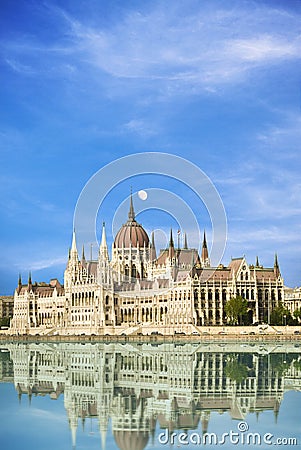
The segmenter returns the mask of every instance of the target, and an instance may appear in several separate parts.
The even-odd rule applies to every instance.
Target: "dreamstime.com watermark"
[[[185,432],[172,432],[167,429],[159,434],[158,439],[160,445],[174,445],[178,446],[193,445],[199,446],[204,445],[228,445],[230,444],[235,445],[258,446],[266,445],[291,446],[298,446],[298,439],[294,437],[277,437],[269,432],[263,434],[256,432],[250,432],[248,423],[243,421],[238,423],[237,427],[237,431],[230,430],[221,434],[213,433],[215,432],[207,433],[209,432],[203,433],[193,432],[189,433]]]

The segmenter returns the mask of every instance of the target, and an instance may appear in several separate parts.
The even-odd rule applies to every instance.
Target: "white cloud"
[[[27,65],[23,64],[16,60],[7,58],[5,61],[10,68],[14,71],[20,74],[27,75],[33,75],[36,73],[32,66]]]
[[[39,66],[41,57],[62,59],[55,67],[64,66],[71,73],[81,66],[87,70],[87,66],[93,67],[117,79],[127,79],[153,82],[153,88],[164,85],[166,95],[186,92],[188,86],[207,92],[215,92],[217,87],[230,83],[236,83],[245,80],[253,69],[266,67],[271,64],[300,58],[300,32],[299,27],[300,17],[266,6],[245,2],[242,7],[235,6],[226,10],[218,6],[213,8],[211,2],[193,3],[186,9],[179,1],[167,7],[161,4],[143,12],[132,11],[122,16],[109,27],[87,25],[83,20],[70,16],[67,12],[56,7],[49,7],[53,14],[61,19],[57,21],[68,37],[61,46],[54,42],[50,45],[35,43],[23,45],[6,45],[10,54],[6,61],[16,70],[32,70],[30,64]]]
[[[277,36],[265,35],[261,36],[253,37],[249,39],[238,39],[230,41],[228,43],[233,58],[237,58],[242,61],[247,61],[257,63],[262,63],[267,64],[268,62],[292,58],[300,58],[300,38],[290,41],[287,39],[281,39]]]
[[[25,271],[26,269],[27,271],[30,266],[31,270],[36,271],[61,265],[66,264],[67,260],[67,256],[66,255],[63,257],[50,259],[52,258],[46,259],[39,259],[36,261],[27,261],[24,263],[19,264],[19,267],[21,264],[21,269]]]
[[[133,119],[123,125],[123,130],[127,132],[134,133],[141,136],[145,137],[149,137],[154,135],[158,133],[157,132],[151,124],[141,119]]]

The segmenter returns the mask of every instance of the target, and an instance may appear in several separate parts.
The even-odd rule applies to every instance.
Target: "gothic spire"
[[[84,245],[83,243],[82,250],[82,258],[81,259],[83,263],[85,260],[85,256]]]
[[[256,262],[255,267],[259,267],[259,259],[257,255],[256,257]]]
[[[174,245],[172,229],[171,227],[170,233],[169,248],[169,258],[171,259],[173,258],[175,254]]]
[[[104,423],[100,424],[100,426],[101,442],[102,450],[106,450],[106,446],[107,430],[107,424],[105,423]]]
[[[105,227],[105,222],[103,222],[102,227],[102,235],[101,242],[100,246],[102,249],[107,248],[106,234]]]
[[[31,272],[29,272],[28,283],[28,291],[32,290],[32,281]]]
[[[151,238],[151,260],[157,259],[156,258],[156,253],[155,240],[154,231],[152,231]]]
[[[102,234],[101,243],[99,249],[99,257],[103,258],[108,261],[109,260],[109,256],[108,252],[106,236],[105,226],[105,222],[103,222],[102,229]]]
[[[135,220],[135,213],[133,205],[132,191],[132,187],[131,189],[130,198],[130,207],[128,215],[129,220],[131,221]]]
[[[19,273],[18,285],[17,292],[20,293],[22,286],[22,284],[21,273]]]
[[[203,242],[202,247],[201,260],[203,265],[208,265],[209,258],[207,245],[206,238],[206,234],[204,229]]]
[[[184,249],[188,249],[187,236],[186,231],[184,234]]]
[[[280,271],[278,261],[277,253],[275,253],[274,268],[274,272],[277,277],[280,275]]]
[[[73,232],[72,241],[71,254],[77,254],[76,240],[76,236],[75,231],[74,229]]]
[[[171,227],[170,234],[169,247],[174,247],[174,243],[173,238],[172,228]]]

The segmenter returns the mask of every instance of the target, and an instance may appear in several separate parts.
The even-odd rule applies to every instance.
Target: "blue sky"
[[[220,193],[228,218],[228,240],[223,262],[228,263],[230,257],[245,255],[249,263],[253,263],[257,254],[262,265],[272,266],[276,251],[286,285],[301,285],[301,184],[300,180],[301,104],[300,58],[301,54],[301,1],[143,1],[74,1],[2,0],[0,10],[0,115],[1,235],[0,294],[12,294],[20,271],[25,282],[29,269],[37,281],[56,277],[62,278],[71,238],[74,209],[79,195],[85,184],[96,171],[117,158],[139,152],[166,152],[186,158],[201,168],[210,178]],[[122,184],[113,192],[110,207],[99,214],[109,224],[112,212],[128,195],[130,183],[134,191],[157,186],[158,180],[137,178]],[[170,227],[170,219],[153,214],[140,217],[148,231],[156,227],[159,219],[164,230]],[[201,211],[202,219],[210,237],[207,212]],[[161,187],[172,190],[172,184],[161,180]],[[191,237],[190,245],[197,245]]]

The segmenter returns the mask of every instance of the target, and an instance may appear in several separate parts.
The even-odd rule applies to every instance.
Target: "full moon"
[[[138,197],[142,200],[145,201],[147,199],[148,195],[146,191],[142,190],[141,189],[138,193]]]

